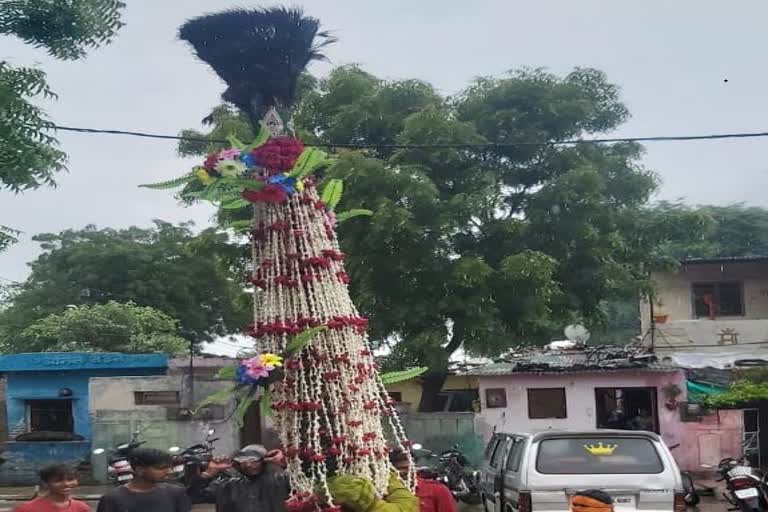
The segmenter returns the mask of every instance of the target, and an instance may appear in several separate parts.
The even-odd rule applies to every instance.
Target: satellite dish
[[[585,344],[590,338],[590,333],[585,327],[581,325],[576,324],[574,325],[569,325],[564,329],[564,333],[567,339],[576,343]]]

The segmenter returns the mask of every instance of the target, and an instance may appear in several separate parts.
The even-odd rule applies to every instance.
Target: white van
[[[485,512],[569,512],[571,496],[582,490],[599,489],[612,495],[615,512],[684,512],[686,509],[680,472],[669,450],[658,435],[648,432],[612,430],[568,431],[551,430],[538,433],[495,433],[487,448],[477,479]]]

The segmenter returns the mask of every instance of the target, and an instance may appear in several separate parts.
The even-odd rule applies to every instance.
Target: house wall
[[[702,465],[717,466],[718,462],[727,457],[741,458],[743,451],[742,443],[743,435],[743,410],[720,410],[702,418],[700,422],[689,422],[683,423],[683,433],[681,441],[681,447],[672,452],[680,466],[691,471],[702,471]]]
[[[705,264],[686,265],[678,273],[657,273],[653,275],[657,296],[657,302],[654,306],[654,315],[668,315],[667,323],[656,325],[661,337],[666,339],[656,344],[661,349],[668,345],[685,345],[693,342],[697,345],[718,345],[720,341],[718,334],[724,328],[735,328],[739,335],[739,343],[768,341],[768,263],[743,263]],[[693,312],[692,283],[717,282],[738,281],[743,283],[744,303],[745,316],[735,317],[720,317],[714,320],[695,318]],[[644,301],[641,305],[641,325],[644,334],[648,332],[651,324],[650,305]]]
[[[142,439],[146,441],[146,446],[161,449],[167,449],[172,446],[186,447],[202,442],[209,428],[215,429],[218,439],[215,451],[217,455],[231,455],[240,445],[240,431],[233,421],[227,421],[226,417],[232,408],[231,404],[224,410],[225,418],[205,420],[192,420],[180,419],[173,414],[177,407],[167,405],[136,405],[134,393],[144,391],[179,391],[181,404],[193,404],[231,384],[231,381],[225,381],[196,378],[194,384],[195,395],[190,403],[190,386],[186,375],[177,374],[171,376],[94,378],[90,380],[90,414],[93,431],[93,446],[110,448],[129,439],[134,431],[140,431]],[[104,480],[106,467],[105,456],[93,456],[94,475],[97,480]]]
[[[6,422],[9,441],[3,444],[5,463],[0,468],[0,484],[33,484],[37,482],[37,472],[41,466],[56,462],[77,465],[88,461],[91,448],[92,431],[89,413],[89,394],[88,379],[93,376],[108,377],[118,375],[148,375],[164,373],[167,358],[163,355],[157,354],[131,355],[117,354],[63,353],[41,353],[37,354],[17,354],[0,357],[0,372],[5,373],[5,404]],[[63,388],[70,389],[74,424],[74,433],[83,437],[84,441],[66,442],[16,442],[15,437],[28,431],[26,412],[26,401],[37,399],[60,399],[59,392]]]
[[[551,429],[595,429],[597,424],[596,413],[595,388],[657,387],[657,408],[660,433],[667,445],[681,444],[674,455],[687,463],[697,457],[687,452],[694,450],[692,443],[683,443],[690,429],[681,420],[678,409],[670,410],[665,406],[665,397],[661,389],[669,384],[675,384],[685,393],[685,377],[683,371],[657,372],[618,371],[597,373],[525,374],[491,377],[479,377],[482,412],[476,416],[476,431],[486,443],[495,430],[506,432],[546,430]],[[527,388],[563,387],[566,391],[566,419],[528,419]],[[487,408],[485,390],[490,388],[502,388],[506,389],[507,408]],[[684,395],[677,399],[684,400]]]
[[[410,380],[388,385],[386,387],[389,392],[397,392],[401,393],[403,404],[410,404],[410,410],[415,411],[418,407],[421,400],[422,390],[420,379],[416,378]],[[458,390],[478,389],[478,383],[476,377],[457,375],[449,375],[446,380],[442,388],[443,391]]]

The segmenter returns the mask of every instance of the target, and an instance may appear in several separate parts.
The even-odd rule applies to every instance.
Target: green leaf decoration
[[[306,177],[319,168],[330,164],[334,161],[328,158],[327,153],[317,148],[307,148],[301,153],[289,174],[289,176],[295,177],[297,181]]]
[[[226,367],[218,370],[218,372],[214,375],[214,379],[227,380],[231,380],[235,379],[236,375],[236,367]]]
[[[343,222],[351,218],[362,216],[372,216],[374,212],[370,210],[364,209],[353,209],[347,211],[336,214],[336,219],[338,223]]]
[[[233,420],[238,427],[242,427],[244,423],[244,417],[248,410],[255,400],[251,392],[247,395],[242,397],[237,406],[233,414]]]
[[[286,352],[289,354],[299,353],[309,342],[314,336],[323,331],[327,330],[327,326],[318,326],[306,330],[293,337],[288,343],[286,347]]]
[[[332,212],[341,200],[343,190],[343,181],[339,179],[331,179],[324,188],[323,190],[321,199]]]
[[[141,188],[145,188],[155,190],[166,190],[170,189],[177,188],[186,184],[195,179],[194,173],[188,173],[183,176],[170,180],[162,182],[147,184],[142,184],[138,186]]]
[[[204,407],[213,404],[227,404],[233,397],[233,393],[235,392],[236,386],[233,384],[210,395],[201,401],[194,410],[193,415],[200,411]]]
[[[224,202],[220,207],[225,210],[230,210],[239,209],[250,205],[250,202],[244,199],[240,198],[235,199],[227,202]]]
[[[232,229],[236,231],[246,231],[251,228],[253,224],[253,220],[240,220],[236,221],[228,222],[227,227]]]
[[[428,367],[418,367],[405,370],[381,374],[380,378],[385,385],[392,384],[409,380],[422,375],[428,371]]]
[[[256,180],[246,178],[232,177],[227,177],[223,178],[220,178],[216,181],[226,185],[235,186],[250,190],[258,190],[264,187],[264,182]]]
[[[226,137],[226,138],[232,147],[238,149],[242,151],[246,149],[246,144],[239,140],[236,136],[232,135],[230,135]]]
[[[271,416],[272,412],[272,397],[270,392],[267,389],[262,396],[259,402],[260,410],[260,417],[265,418]]]
[[[266,124],[261,120],[259,131],[256,136],[256,137],[252,143],[244,149],[249,152],[254,149],[264,144],[270,137],[270,133],[268,128]]]

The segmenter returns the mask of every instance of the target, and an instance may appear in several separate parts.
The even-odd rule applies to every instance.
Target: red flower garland
[[[293,167],[297,159],[304,150],[304,145],[300,140],[289,137],[275,137],[270,139],[264,144],[251,151],[251,154],[256,164],[262,167],[267,171],[268,175],[280,174],[289,170]]]

